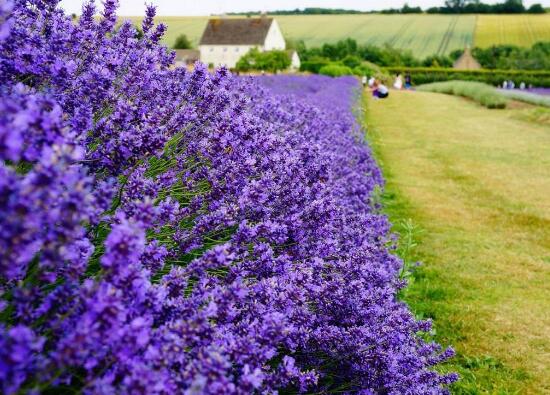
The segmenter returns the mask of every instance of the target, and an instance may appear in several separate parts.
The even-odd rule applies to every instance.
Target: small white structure
[[[279,26],[276,20],[272,18],[262,17],[260,18],[224,18],[210,19],[207,24],[199,43],[200,59],[203,63],[217,67],[224,65],[230,68],[234,68],[238,60],[251,49],[257,47],[260,51],[281,50],[285,50],[286,44]]]
[[[291,61],[290,68],[293,71],[297,71],[300,69],[301,63],[299,56],[296,50],[290,49],[292,50],[287,50],[287,52]]]

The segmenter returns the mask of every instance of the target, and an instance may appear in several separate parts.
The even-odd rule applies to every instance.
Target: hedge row
[[[478,70],[460,70],[448,68],[418,68],[396,67],[388,67],[384,69],[390,74],[405,73],[410,73],[412,78],[413,84],[417,85],[435,82],[440,82],[454,80],[473,81],[482,82],[494,86],[501,85],[504,80],[512,80],[518,85],[522,82],[528,85],[530,84],[536,87],[550,87],[550,71],[507,70],[490,70],[486,69]]]

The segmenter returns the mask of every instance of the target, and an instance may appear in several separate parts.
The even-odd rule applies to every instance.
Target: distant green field
[[[276,16],[284,35],[288,38],[296,40],[304,40],[307,46],[317,46],[350,37],[362,44],[368,43],[380,46],[387,43],[397,48],[410,49],[416,57],[422,58],[434,54],[447,54],[453,50],[463,48],[467,45],[476,45],[484,47],[494,44],[508,43],[524,46],[528,46],[537,41],[550,41],[550,14],[546,15],[374,15],[298,15]],[[160,17],[156,20],[164,22],[169,26],[165,41],[168,45],[172,45],[179,34],[184,33],[197,45],[209,17]],[[138,23],[142,18],[128,17]]]
[[[472,43],[475,24],[475,16],[410,15],[320,15],[311,17],[297,16],[286,16],[278,18],[281,28],[292,39],[303,39],[307,45],[320,45],[325,42],[334,42],[341,38],[348,37],[354,38],[360,43],[367,43],[377,45],[390,44],[396,48],[409,49],[418,57],[423,57],[434,54],[444,54]]]
[[[487,47],[496,44],[512,44],[520,46],[529,46],[538,41],[550,41],[550,13],[543,15],[479,15],[478,20],[474,43],[480,47]]]

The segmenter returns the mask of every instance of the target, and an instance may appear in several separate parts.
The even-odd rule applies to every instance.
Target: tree
[[[274,50],[275,51],[260,52],[257,48],[253,48],[238,61],[236,65],[236,70],[244,72],[252,70],[263,70],[273,72],[286,69],[290,66],[291,62],[290,57],[286,51]]]
[[[422,13],[422,11],[421,7],[412,7],[407,4],[409,3],[405,3],[401,10],[401,13],[404,14]]]
[[[525,8],[522,0],[507,0],[503,3],[495,4],[494,9],[496,13],[501,13],[514,14],[521,13],[525,12]]]
[[[538,3],[532,5],[528,8],[527,12],[533,14],[542,14],[546,12],[546,11],[542,5]]]
[[[467,0],[446,0],[445,3],[445,7],[455,11],[459,11],[463,9],[466,6]]]
[[[173,49],[191,49],[192,45],[190,41],[185,34],[182,34],[177,37],[175,42],[173,46]]]

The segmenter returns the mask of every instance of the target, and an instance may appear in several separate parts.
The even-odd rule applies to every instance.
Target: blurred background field
[[[541,15],[478,15],[474,43],[477,47],[487,47],[500,44],[511,44],[519,46],[529,46],[537,42],[550,40],[550,14],[545,14]]]
[[[371,44],[380,46],[387,44],[400,49],[410,49],[415,56],[421,58],[431,55],[443,55],[458,49],[462,49],[467,45],[485,47],[495,44],[513,44],[523,46],[529,46],[538,41],[550,41],[550,14],[542,15],[440,15],[410,14],[408,15],[279,15],[275,16],[287,38],[297,41],[302,39],[308,47],[319,46],[325,43],[333,43],[346,38],[353,38],[360,44]],[[193,44],[197,45],[209,17],[161,17],[156,20],[168,24],[168,31],[164,39],[166,44],[172,45],[179,34],[185,33]],[[122,17],[139,23],[142,17]]]

